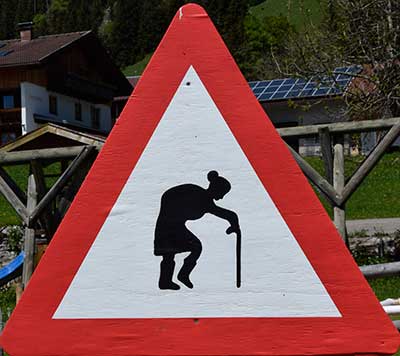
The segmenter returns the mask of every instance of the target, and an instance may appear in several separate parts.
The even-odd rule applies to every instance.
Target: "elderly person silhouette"
[[[227,234],[235,233],[240,233],[239,223],[237,214],[232,211],[217,206],[213,201],[222,199],[230,190],[231,186],[228,180],[218,175],[217,171],[210,171],[207,176],[210,186],[206,189],[193,184],[185,184],[173,187],[168,190],[162,195],[160,212],[157,221],[155,230],[154,251],[154,255],[163,257],[160,267],[159,289],[179,290],[180,286],[172,281],[175,265],[174,256],[179,253],[190,252],[190,254],[184,259],[184,263],[177,276],[177,279],[189,288],[194,288],[190,278],[190,274],[193,270],[202,251],[202,245],[200,241],[184,224],[189,220],[197,220],[203,217],[207,213],[209,213],[226,220],[230,223],[230,227],[226,231]]]

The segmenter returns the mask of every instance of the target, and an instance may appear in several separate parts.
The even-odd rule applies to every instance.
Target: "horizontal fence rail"
[[[393,126],[400,123],[400,117],[395,117],[397,118],[393,118],[374,120],[352,121],[346,122],[341,122],[322,124],[302,126],[283,128],[278,128],[277,130],[281,137],[305,137],[309,136],[318,135],[320,130],[324,128],[328,128],[330,133],[340,133],[363,132],[385,130],[389,129]]]

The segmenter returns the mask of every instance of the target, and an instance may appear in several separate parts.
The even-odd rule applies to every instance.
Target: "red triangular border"
[[[275,355],[381,353],[394,354],[399,344],[398,333],[382,309],[341,240],[332,223],[286,147],[257,101],[206,13],[200,6],[189,4],[179,10],[153,57],[55,236],[3,333],[2,344],[12,356],[89,355]],[[210,318],[194,323],[192,319],[125,319],[51,320],[53,315],[95,238],[190,65],[193,65],[246,155],[343,317],[337,318]]]

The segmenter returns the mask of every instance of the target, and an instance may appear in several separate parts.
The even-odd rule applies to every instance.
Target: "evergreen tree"
[[[118,65],[123,66],[134,63],[140,59],[139,49],[138,44],[140,24],[142,13],[142,7],[143,1],[139,0],[117,0],[114,5],[113,10],[113,19],[112,32],[110,38],[111,42],[109,47],[114,59]]]

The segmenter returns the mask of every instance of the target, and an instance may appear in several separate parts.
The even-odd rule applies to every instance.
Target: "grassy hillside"
[[[151,52],[150,54],[148,54],[140,61],[135,64],[125,67],[122,71],[125,76],[137,76],[141,75],[151,58],[152,54]]]
[[[315,0],[266,0],[260,4],[250,8],[250,12],[251,14],[260,18],[267,16],[283,16],[288,18],[289,22],[295,26],[299,31],[310,23],[318,25],[321,21],[326,3],[325,1]]]

